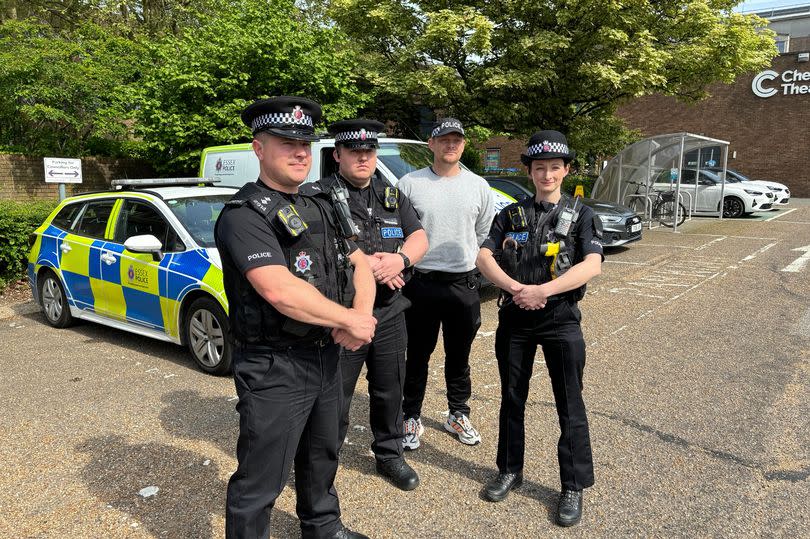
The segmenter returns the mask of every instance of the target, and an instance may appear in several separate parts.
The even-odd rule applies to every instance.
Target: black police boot
[[[369,537],[360,533],[351,530],[347,528],[341,523],[340,527],[335,531],[333,535],[329,536],[332,539],[369,539]]]
[[[407,463],[403,457],[382,461],[376,460],[376,468],[379,473],[387,478],[398,488],[405,491],[409,491],[415,489],[419,484],[419,475]]]
[[[488,501],[499,502],[506,498],[510,490],[521,486],[523,481],[523,477],[521,473],[499,473],[496,477],[488,482],[484,490],[484,496]]]
[[[559,498],[556,519],[557,524],[565,527],[572,526],[580,522],[582,514],[583,498],[583,490],[575,491],[576,490],[563,489]]]

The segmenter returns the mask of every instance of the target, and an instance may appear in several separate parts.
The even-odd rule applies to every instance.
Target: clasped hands
[[[509,291],[515,304],[521,308],[527,310],[537,310],[545,307],[549,297],[546,287],[543,285],[527,285],[515,282],[510,287]]]
[[[366,255],[376,282],[387,285],[392,290],[398,289],[403,287],[405,283],[402,273],[404,269],[404,259],[397,253],[386,253],[378,252],[370,255]]]

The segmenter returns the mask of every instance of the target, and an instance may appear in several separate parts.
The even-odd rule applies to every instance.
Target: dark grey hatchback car
[[[642,235],[642,223],[640,217],[631,209],[623,205],[595,200],[588,198],[582,198],[582,202],[593,209],[602,222],[604,234],[603,239],[603,247],[614,247],[640,240]],[[535,196],[530,190],[515,181],[516,177],[492,176],[484,176],[490,186],[518,200]]]

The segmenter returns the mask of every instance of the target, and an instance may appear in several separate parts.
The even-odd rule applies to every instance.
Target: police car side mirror
[[[151,253],[154,260],[159,261],[163,258],[162,249],[163,245],[159,239],[150,234],[133,236],[127,239],[124,244],[125,249],[137,253]]]

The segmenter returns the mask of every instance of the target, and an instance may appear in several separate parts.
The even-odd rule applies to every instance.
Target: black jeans
[[[445,378],[448,404],[450,413],[459,412],[469,416],[470,412],[468,401],[471,395],[469,356],[472,343],[481,324],[478,275],[450,282],[424,279],[415,274],[403,291],[413,305],[405,312],[409,344],[407,353],[403,408],[404,418],[420,418],[428,376],[428,363],[437,343],[440,325],[442,329],[445,355]]]
[[[586,410],[582,395],[582,381],[585,362],[585,345],[580,325],[581,315],[576,303],[570,299],[550,303],[543,309],[536,311],[524,311],[513,304],[500,309],[495,346],[501,381],[501,399],[497,464],[500,473],[522,473],[524,462],[525,436],[524,419],[525,409],[537,346],[541,346],[550,378],[561,430],[558,446],[558,457],[562,488],[578,490],[594,485],[592,456]]]
[[[372,343],[352,352],[345,349],[341,351],[341,367],[343,383],[343,401],[338,440],[342,444],[348,430],[350,405],[363,364],[366,364],[369,396],[370,425],[374,438],[372,450],[378,460],[384,461],[402,457],[402,443],[402,397],[405,367],[405,353],[407,342],[404,313],[400,313],[378,324]]]
[[[297,504],[296,508],[304,538],[320,538],[332,534],[340,526],[340,511],[334,480],[338,465],[338,424],[342,398],[338,345],[330,344],[325,347],[303,346],[280,351],[258,346],[234,349],[233,364],[235,384],[239,401],[236,408],[240,416],[240,430],[237,446],[238,469],[231,477],[227,488],[226,538],[266,538],[269,533],[269,514],[288,477],[294,461]]]

